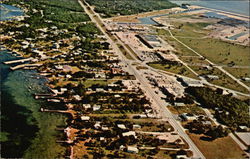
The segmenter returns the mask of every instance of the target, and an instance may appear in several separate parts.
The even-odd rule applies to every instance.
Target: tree
[[[177,155],[187,155],[187,152],[185,150],[181,149],[182,150],[177,151]]]
[[[216,127],[213,127],[209,130],[208,130],[206,134],[211,137],[212,140],[222,137],[226,137],[229,133],[229,130],[227,129],[225,129],[220,125]]]

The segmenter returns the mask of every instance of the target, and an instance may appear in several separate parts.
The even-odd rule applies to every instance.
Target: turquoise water
[[[248,34],[248,32],[244,32],[237,34],[228,38],[228,39],[232,40],[236,40],[240,37],[244,35]]]
[[[226,0],[222,1],[208,0],[195,0],[185,1],[179,0],[181,1],[175,0],[169,0],[172,2],[180,5],[184,3],[193,4],[193,5],[197,5],[209,8],[221,10],[235,13],[249,16],[249,1],[247,0]]]
[[[170,15],[168,14],[162,14],[158,15],[152,16],[141,18],[137,19],[139,20],[141,24],[152,25],[157,25],[159,24],[152,19],[154,18],[164,16]],[[180,12],[183,13],[192,11],[194,10],[186,10],[184,11]],[[198,9],[193,9],[196,10],[200,10]]]
[[[228,18],[228,16],[223,15],[215,13],[216,12],[208,12],[204,14],[206,16],[211,18],[215,18],[224,19]]]
[[[179,5],[186,3],[190,4],[197,5],[214,9],[216,9],[230,12],[240,14],[249,16],[249,1],[245,0],[241,0],[235,1],[232,0],[228,1],[227,0],[223,1],[205,0],[201,0],[185,1],[170,0],[170,1]],[[142,24],[146,24],[157,25],[157,23],[156,22],[151,19],[155,17],[165,16],[163,15],[158,15],[156,16],[147,17],[143,18],[139,18],[139,19]],[[207,13],[207,14],[215,16],[222,18],[227,18],[227,16],[223,16],[212,12]],[[246,22],[248,27],[249,23],[249,22]],[[166,13],[165,15],[167,15]]]
[[[59,158],[63,156],[65,152],[65,148],[57,143],[56,142],[58,136],[62,135],[62,133],[55,130],[59,125],[65,127],[65,122],[66,118],[60,114],[50,113],[43,113],[39,111],[40,107],[48,105],[43,101],[35,100],[33,96],[34,93],[47,93],[47,88],[45,84],[46,80],[41,76],[37,75],[37,72],[33,70],[22,70],[10,71],[9,66],[2,63],[4,61],[12,60],[17,58],[6,51],[0,51],[1,85],[1,153],[1,157],[12,158],[22,157],[27,158]]]
[[[1,108],[1,158],[18,158],[41,159],[46,159],[63,158],[66,148],[55,142],[62,137],[63,133],[56,130],[57,127],[66,127],[66,117],[61,114],[49,113],[43,113],[39,111],[42,106],[53,107],[44,101],[35,100],[33,96],[34,93],[45,93],[49,91],[45,84],[47,79],[37,74],[37,71],[33,70],[22,70],[10,71],[10,65],[3,64],[4,61],[19,59],[13,55],[9,51],[5,50],[0,52],[0,70]],[[1,15],[0,20],[8,20],[12,17],[22,15],[23,13],[20,9],[7,5],[1,4]]]
[[[0,4],[0,21],[6,20],[10,20],[14,17],[16,16],[20,16],[23,15],[23,11],[20,9],[16,7],[8,5],[2,4]]]

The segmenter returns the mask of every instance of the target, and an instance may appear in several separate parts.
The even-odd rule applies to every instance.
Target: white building
[[[83,121],[87,121],[91,119],[90,118],[89,116],[81,116],[81,120]]]
[[[121,129],[126,129],[126,126],[123,124],[117,124],[117,127]]]
[[[139,151],[137,147],[128,146],[127,148],[127,152],[132,153],[138,153]]]

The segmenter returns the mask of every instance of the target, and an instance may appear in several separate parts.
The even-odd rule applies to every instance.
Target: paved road
[[[250,153],[245,152],[245,150],[249,149],[236,137],[235,136],[233,133],[230,133],[229,135],[239,146],[245,153],[248,157],[250,157]],[[208,109],[203,109],[208,117],[215,123],[215,125],[219,126],[217,125],[221,125],[221,124],[217,122],[216,118],[211,113]],[[223,127],[227,127],[228,126],[222,125]]]
[[[220,66],[217,66],[212,62],[203,56],[199,53],[188,46],[174,36],[171,31],[167,28],[164,29],[166,30],[171,34],[169,35],[181,44],[196,54],[200,57],[203,58],[205,58],[207,62],[216,68],[217,68],[224,73],[230,77],[243,87],[246,88],[250,93],[250,88],[238,79],[236,78],[231,74],[225,70]]]
[[[148,97],[151,97],[151,100],[156,103],[161,111],[160,112],[163,118],[167,118],[169,122],[182,138],[189,144],[190,148],[190,149],[194,154],[194,158],[201,158],[205,159],[205,157],[199,150],[193,142],[185,132],[185,131],[179,122],[174,119],[171,112],[166,108],[166,103],[161,99],[159,97],[152,89],[151,86],[147,80],[141,74],[137,69],[132,66],[131,61],[128,61],[121,51],[117,46],[117,45],[110,37],[105,31],[105,29],[101,27],[101,24],[97,23],[99,19],[102,23],[102,20],[99,15],[92,10],[92,12],[94,12],[94,15],[92,14],[82,2],[83,1],[78,0],[80,4],[91,19],[103,33],[106,37],[108,42],[110,42],[111,45],[115,52],[116,52],[123,63],[128,66],[129,72],[130,72],[140,81],[142,89],[144,90]]]

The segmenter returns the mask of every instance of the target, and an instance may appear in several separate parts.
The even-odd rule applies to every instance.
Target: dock
[[[56,113],[61,113],[70,114],[74,119],[75,115],[73,111],[72,113],[72,110],[67,109],[69,110],[52,110],[46,109],[41,107],[40,110],[41,112],[45,112]]]
[[[35,67],[42,66],[42,64],[20,64],[22,65],[13,66],[15,67],[10,67],[11,70],[15,70],[20,69],[26,67]]]
[[[33,58],[29,58],[25,59],[13,60],[4,62],[4,64],[9,64],[22,63],[33,60]]]
[[[40,111],[43,112],[48,112],[61,113],[67,113],[71,114],[72,113],[67,110],[51,110],[43,108],[41,108]]]

